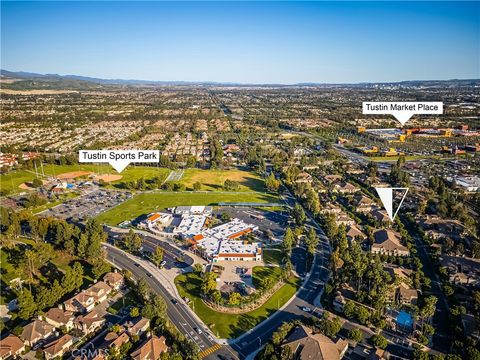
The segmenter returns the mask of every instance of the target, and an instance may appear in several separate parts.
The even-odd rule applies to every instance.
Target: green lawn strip
[[[131,220],[141,215],[181,205],[215,205],[221,202],[274,202],[279,200],[275,197],[267,194],[257,193],[234,194],[209,192],[207,193],[193,193],[148,192],[138,194],[132,198],[108,211],[101,214],[96,218],[101,222],[111,225],[116,225],[126,220]]]
[[[282,262],[284,256],[281,250],[279,249],[263,249],[263,259],[265,263],[270,264],[280,265]]]
[[[300,286],[300,279],[293,277],[260,307],[253,311],[242,314],[230,314],[222,313],[212,310],[201,300],[200,296],[201,278],[196,274],[190,273],[180,275],[175,278],[176,285],[179,292],[182,297],[188,297],[191,301],[190,305],[205,324],[207,324],[214,333],[221,338],[234,338],[249,330],[272,314],[292,297]]]
[[[252,172],[237,169],[225,170],[218,170],[186,169],[180,181],[182,183],[189,189],[193,189],[193,184],[199,181],[202,185],[201,190],[210,191],[218,191],[223,189],[224,182],[228,179],[230,180],[237,181],[240,185],[239,191],[254,191],[265,192],[264,181],[256,174]]]

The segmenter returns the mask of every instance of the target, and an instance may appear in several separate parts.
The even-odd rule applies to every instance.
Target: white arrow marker
[[[407,188],[394,187],[390,188],[383,187],[375,188],[378,194],[389,217],[393,222],[407,194],[409,189]],[[393,213],[393,190],[403,190],[405,191],[399,205],[394,214]]]

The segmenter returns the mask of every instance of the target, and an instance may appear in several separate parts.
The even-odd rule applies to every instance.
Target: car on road
[[[178,301],[177,300],[172,298],[171,301],[172,303],[176,305],[177,303],[178,305]]]
[[[159,267],[162,268],[166,265],[166,261],[164,260],[160,263]]]
[[[312,309],[308,307],[305,307],[305,306],[301,308],[302,310],[302,311],[310,313],[311,311],[312,313]]]
[[[139,267],[140,267],[140,264],[136,263],[134,263],[134,266]]]
[[[152,276],[152,274],[147,272],[146,271],[146,275],[151,278]]]
[[[199,328],[195,327],[194,330],[196,332],[199,334],[202,334],[202,330]]]

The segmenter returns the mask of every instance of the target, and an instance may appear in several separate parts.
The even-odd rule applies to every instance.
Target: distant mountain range
[[[158,81],[127,79],[106,79],[74,75],[43,74],[27,72],[14,72],[1,69],[0,74],[3,78],[9,78],[18,79],[26,81],[49,82],[54,82],[58,86],[62,84],[75,87],[88,84],[111,85],[152,86],[173,85],[229,86],[262,87],[355,87],[361,88],[388,87],[400,86],[403,87],[436,87],[440,86],[444,87],[467,86],[480,86],[480,79],[462,79],[440,80],[416,80],[396,82],[380,83],[371,82],[359,83],[310,83],[284,84],[251,84],[227,82],[218,82],[202,81],[198,82],[192,81]],[[5,87],[13,88],[13,86],[1,85]]]

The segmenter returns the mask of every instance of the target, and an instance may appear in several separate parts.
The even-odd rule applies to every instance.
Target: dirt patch
[[[31,182],[26,182],[19,185],[19,188],[24,190],[28,190],[32,191],[36,189],[32,184]],[[48,181],[44,180],[42,180],[43,184],[44,185],[48,183]]]
[[[116,181],[122,179],[122,176],[117,174],[105,174],[97,177],[98,180],[102,180],[106,182],[111,182]]]
[[[93,174],[93,172],[87,171],[75,171],[73,172],[69,172],[60,174],[56,176],[59,179],[71,179],[83,176],[87,176]]]

